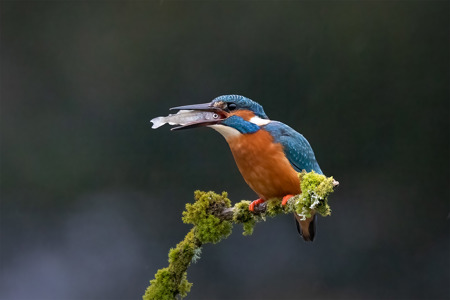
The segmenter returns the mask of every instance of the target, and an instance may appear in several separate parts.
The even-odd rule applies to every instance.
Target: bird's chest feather
[[[227,140],[237,165],[242,175],[249,186],[262,198],[266,200],[275,197],[281,197],[290,194],[300,194],[300,183],[296,172],[292,167],[284,154],[282,146],[273,142],[272,136],[267,132],[262,129],[257,132],[252,134],[243,135]]]

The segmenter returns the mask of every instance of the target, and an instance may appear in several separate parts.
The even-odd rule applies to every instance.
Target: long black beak
[[[198,120],[188,124],[172,128],[171,130],[176,130],[187,129],[191,128],[202,127],[216,124],[227,117],[225,113],[221,108],[215,107],[210,103],[204,103],[200,104],[195,104],[191,105],[181,106],[170,108],[170,110],[189,110],[209,112],[216,114],[216,119],[207,118],[203,119],[200,117]]]
[[[217,108],[212,106],[211,103],[203,103],[201,104],[195,104],[191,105],[181,106],[170,108],[170,110],[192,110],[209,111],[214,111],[221,110]]]

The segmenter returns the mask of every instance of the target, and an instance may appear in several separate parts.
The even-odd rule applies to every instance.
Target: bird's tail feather
[[[294,213],[297,229],[299,233],[303,238],[306,241],[313,241],[315,236],[316,228],[317,216],[315,213],[312,217],[305,219],[307,220],[301,220],[301,217]]]

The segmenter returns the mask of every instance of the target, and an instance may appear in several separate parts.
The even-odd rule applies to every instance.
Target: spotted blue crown
[[[266,115],[262,106],[256,102],[250,99],[240,95],[222,95],[212,100],[212,103],[219,102],[233,103],[236,105],[237,109],[244,109],[249,110],[254,112],[256,116],[257,116],[264,119],[268,119],[268,116]]]

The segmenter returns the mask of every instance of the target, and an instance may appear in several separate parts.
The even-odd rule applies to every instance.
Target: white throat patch
[[[214,129],[219,132],[222,136],[224,136],[226,140],[236,137],[237,137],[242,134],[238,131],[238,130],[231,127],[218,124],[213,125],[207,126]]]

